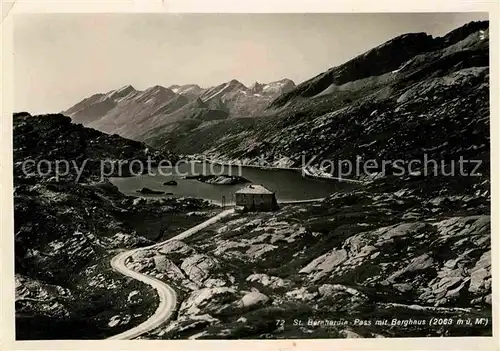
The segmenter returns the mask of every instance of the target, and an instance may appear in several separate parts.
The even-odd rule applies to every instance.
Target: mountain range
[[[95,94],[85,99],[62,113],[71,116],[74,121],[105,132],[135,139],[143,139],[150,131],[181,121],[192,121],[196,123],[208,121],[242,117],[251,117],[260,115],[273,99],[295,88],[295,83],[289,79],[285,79],[265,84],[256,82],[249,87],[234,79],[219,85],[205,89],[195,84],[179,85],[173,85],[167,88],[159,85],[140,91],[129,85],[104,93]]]

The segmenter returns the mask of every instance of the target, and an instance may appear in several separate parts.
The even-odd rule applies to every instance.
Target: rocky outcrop
[[[218,267],[218,261],[208,256],[201,254],[196,254],[189,257],[184,260],[181,265],[181,268],[192,281],[200,285],[202,285],[203,282],[209,274],[210,270]]]
[[[273,276],[269,276],[266,274],[256,274],[249,275],[246,279],[247,282],[256,282],[266,287],[269,287],[273,289],[285,287],[291,285],[291,282],[278,277]]]

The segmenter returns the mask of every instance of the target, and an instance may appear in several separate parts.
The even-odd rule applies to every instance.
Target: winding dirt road
[[[184,239],[207,227],[230,214],[234,213],[234,209],[232,208],[222,212],[211,218],[185,231],[174,237],[160,243],[123,252],[113,257],[110,263],[113,269],[124,275],[140,281],[151,286],[158,291],[159,303],[158,307],[154,314],[145,321],[137,326],[107,339],[123,340],[132,339],[156,328],[169,319],[174,311],[177,303],[177,297],[174,289],[167,284],[153,277],[131,270],[126,266],[125,261],[137,251],[149,249],[158,247],[169,241]]]

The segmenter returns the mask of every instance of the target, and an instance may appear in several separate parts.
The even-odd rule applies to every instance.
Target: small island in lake
[[[195,179],[202,182],[209,184],[220,185],[234,185],[239,184],[250,183],[250,181],[240,176],[226,175],[193,175],[191,176],[186,176],[185,179]]]
[[[173,180],[169,180],[171,181],[167,181],[162,184],[164,185],[174,186],[178,185],[177,181]]]
[[[145,187],[139,190],[136,190],[136,192],[144,194],[165,194],[165,192],[163,191],[153,190]],[[169,193],[167,194],[171,194],[173,193]]]

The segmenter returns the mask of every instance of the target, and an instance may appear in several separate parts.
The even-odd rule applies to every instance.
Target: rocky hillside
[[[109,135],[71,123],[70,118],[60,115],[31,116],[24,113],[14,115],[14,223],[16,298],[16,332],[19,339],[44,339],[101,338],[115,334],[147,318],[157,304],[155,293],[138,282],[127,280],[110,269],[109,261],[117,250],[144,245],[173,234],[202,220],[209,215],[204,201],[191,199],[179,200],[174,199],[152,202],[124,196],[109,181],[98,182],[100,170],[96,162],[106,159],[124,160],[143,159],[149,153],[156,153],[144,144]],[[85,159],[89,160],[76,183],[76,171],[58,177],[48,171],[47,161],[53,168],[57,160],[75,161],[79,168]],[[35,165],[25,168],[29,175],[22,171],[22,162],[29,160],[45,165],[38,173]],[[198,216],[184,215],[197,210]]]
[[[311,205],[287,205],[275,213],[258,213],[236,214],[183,241],[169,242],[160,247],[135,254],[127,265],[133,269],[175,283],[182,297],[176,320],[158,328],[143,338],[219,339],[405,337],[491,335],[492,329],[490,194],[487,185],[476,185],[471,195],[444,191],[440,194],[428,186],[424,180],[393,184],[381,178],[369,186],[352,191],[332,195],[322,202]],[[446,320],[445,324],[431,325],[431,318]],[[457,325],[457,319],[472,320],[470,325]],[[475,322],[476,318],[486,318],[490,323],[481,325]],[[320,325],[326,321],[343,322],[336,325]]]
[[[240,160],[245,163],[255,164],[264,158],[270,165],[286,163],[290,166],[301,166],[303,154],[306,160],[316,157],[312,165],[317,165],[323,160],[356,160],[358,156],[364,159],[389,160],[422,158],[425,152],[429,159],[446,162],[459,157],[484,160],[482,172],[487,173],[489,154],[489,45],[488,22],[473,22],[436,39],[423,33],[408,34],[397,37],[337,67],[331,69],[305,82],[274,100],[265,113],[272,116],[250,119],[215,121],[198,125],[184,125],[176,129],[159,131],[145,141],[159,147],[165,145],[183,154],[204,154],[215,159]]]
[[[295,84],[290,79],[284,79],[279,81],[263,84],[256,83],[249,88],[236,80],[232,80],[214,87],[204,89],[195,84],[181,85],[173,85],[168,88],[156,85],[141,92],[129,85],[109,92],[96,94],[78,103],[63,113],[71,116],[74,122],[83,124],[108,133],[114,133],[127,137],[142,140],[150,135],[154,135],[159,128],[172,128],[189,123],[199,124],[206,121],[223,120],[229,118],[248,117],[260,115],[274,98],[295,88]]]
[[[69,117],[59,114],[32,116],[27,113],[16,113],[14,117],[14,172],[17,179],[32,178],[34,182],[38,176],[57,177],[69,181],[76,180],[81,169],[82,173],[80,175],[82,182],[89,180],[99,180],[101,175],[100,160],[106,160],[110,161],[104,164],[103,175],[110,176],[126,176],[140,171],[140,166],[134,164],[130,165],[125,163],[121,168],[111,166],[112,162],[132,160],[137,160],[147,165],[148,158],[156,162],[165,159],[174,162],[177,158],[170,152],[156,150],[140,142],[126,139],[116,135],[108,135],[96,130],[72,123]],[[59,174],[55,174],[57,160],[66,160],[71,165],[66,175],[66,168],[61,164]],[[30,160],[34,162],[26,163],[23,171],[23,163]]]

